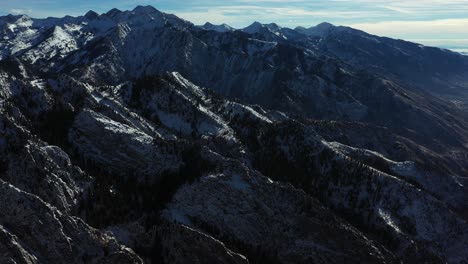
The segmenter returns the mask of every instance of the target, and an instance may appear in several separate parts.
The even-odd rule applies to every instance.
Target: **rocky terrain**
[[[275,24],[255,23],[244,29],[208,24],[199,26],[147,6],[140,6],[131,11],[111,10],[103,15],[91,11],[80,17],[36,19],[25,16],[0,16],[0,250],[0,263],[466,263],[468,259],[468,114],[465,106],[468,101],[468,57],[449,51],[371,35],[361,31],[324,23],[312,28],[283,28]]]

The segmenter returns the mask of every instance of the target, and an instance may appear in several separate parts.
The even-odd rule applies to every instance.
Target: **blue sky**
[[[468,0],[289,0],[197,0],[193,1],[183,0],[48,0],[0,0],[0,14],[17,13],[24,13],[33,17],[62,16],[66,14],[75,15],[80,15],[91,9],[99,13],[105,12],[114,7],[124,10],[131,9],[138,5],[152,5],[164,12],[173,13],[197,24],[201,24],[207,21],[214,23],[226,23],[235,27],[244,27],[255,21],[266,23],[275,22],[283,26],[293,27],[298,26],[312,26],[325,21],[338,25],[346,25],[362,29],[374,34],[419,41],[426,44],[443,46],[468,47]]]

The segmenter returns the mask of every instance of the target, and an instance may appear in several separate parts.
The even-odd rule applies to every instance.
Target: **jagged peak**
[[[16,15],[11,14],[7,15],[9,17],[18,19],[23,18],[29,18],[29,16],[25,14],[20,14]]]
[[[8,19],[8,20],[13,22],[13,21],[17,22],[15,21],[21,21],[28,20],[32,19],[27,15],[23,14],[17,15],[10,14],[6,16]]]

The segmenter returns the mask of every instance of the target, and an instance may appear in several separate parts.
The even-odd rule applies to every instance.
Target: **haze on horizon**
[[[241,28],[247,26],[255,21],[266,23],[274,22],[282,26],[289,27],[303,26],[309,27],[325,21],[338,25],[345,25],[360,29],[373,34],[414,41],[428,45],[468,51],[468,0],[315,0],[293,0],[289,1],[277,0],[227,0],[222,2],[214,0],[199,0],[195,1],[177,0],[102,0],[98,2],[90,0],[19,0],[12,1],[0,0],[0,15],[13,14],[23,14],[39,18],[51,16],[60,17],[66,15],[81,16],[89,10],[93,10],[99,13],[103,13],[113,8],[124,10],[129,10],[138,5],[151,5],[164,12],[171,13],[197,24],[208,22],[215,24],[225,23],[236,28]]]

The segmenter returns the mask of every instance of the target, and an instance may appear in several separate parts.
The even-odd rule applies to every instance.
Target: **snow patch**
[[[387,225],[393,228],[396,232],[401,233],[402,233],[400,229],[394,221],[393,222],[392,216],[381,208],[378,208],[378,215],[384,220]]]
[[[237,115],[241,116],[247,114],[248,114],[256,119],[267,123],[273,123],[269,118],[261,114],[252,108],[252,107],[233,102],[230,102],[226,104],[226,109],[229,113],[231,118]]]

